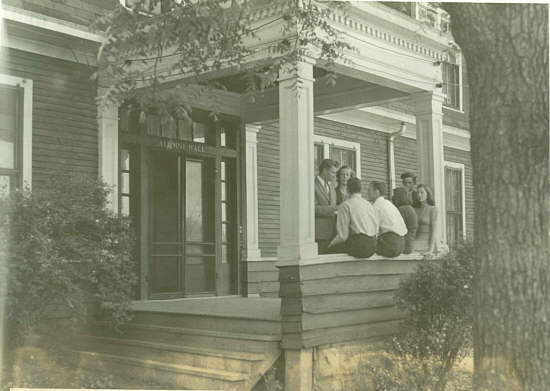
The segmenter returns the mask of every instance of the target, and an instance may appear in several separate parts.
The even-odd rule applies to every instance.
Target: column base
[[[294,350],[284,350],[285,370],[285,382],[284,391],[312,391],[313,387],[313,348],[308,349]]]
[[[277,252],[277,256],[280,261],[298,261],[300,260],[318,258],[318,247],[316,242],[311,242],[309,243],[298,244],[288,245],[282,245],[278,247]]]

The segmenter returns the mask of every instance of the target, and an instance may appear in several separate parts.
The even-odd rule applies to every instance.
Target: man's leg
[[[367,258],[371,256],[375,253],[376,249],[376,238],[361,234],[357,234],[352,236],[347,240],[348,253],[353,256],[359,258]]]
[[[380,255],[385,257],[392,258],[397,256],[401,254],[404,248],[404,238],[392,232],[386,232],[378,237],[376,249],[376,253]]]

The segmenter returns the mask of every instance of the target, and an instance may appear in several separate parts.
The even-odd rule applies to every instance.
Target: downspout
[[[388,182],[389,186],[388,191],[388,197],[391,201],[393,194],[393,190],[396,186],[395,179],[395,167],[394,146],[394,142],[397,137],[402,136],[406,129],[406,122],[401,122],[399,131],[394,132],[389,134],[387,138],[387,151],[388,163],[389,173],[388,171],[389,178]]]

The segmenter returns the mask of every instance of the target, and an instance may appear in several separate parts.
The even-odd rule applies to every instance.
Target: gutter
[[[388,184],[388,198],[391,200],[393,194],[393,190],[396,186],[395,179],[395,164],[394,147],[394,143],[396,138],[403,135],[406,130],[406,122],[401,122],[399,130],[395,132],[391,133],[387,136],[387,147],[388,169],[389,167],[388,173],[389,177]]]

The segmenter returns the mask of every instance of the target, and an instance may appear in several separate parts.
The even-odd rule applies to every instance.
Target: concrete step
[[[123,338],[100,337],[91,335],[77,335],[71,343],[71,348],[81,351],[93,351],[99,353],[146,359],[165,363],[215,369],[250,374],[265,358],[265,354],[245,352],[236,352],[212,348],[185,346],[180,345]]]
[[[154,342],[180,346],[219,349],[227,351],[239,352],[262,353],[269,351],[275,351],[279,349],[281,339],[280,335],[239,333],[216,330],[203,330],[195,328],[175,327],[161,326],[154,324],[139,324],[135,323],[127,324],[120,335],[114,333],[108,322],[102,321],[93,322],[93,326],[89,329],[88,334],[96,336],[121,338],[135,340]]]
[[[96,352],[71,350],[67,352],[75,356],[75,361],[89,370],[118,375],[123,374],[147,382],[153,381],[164,386],[168,389],[199,389],[222,390],[243,390],[247,388],[248,375],[241,373],[222,370],[185,365],[171,364],[157,361]]]

